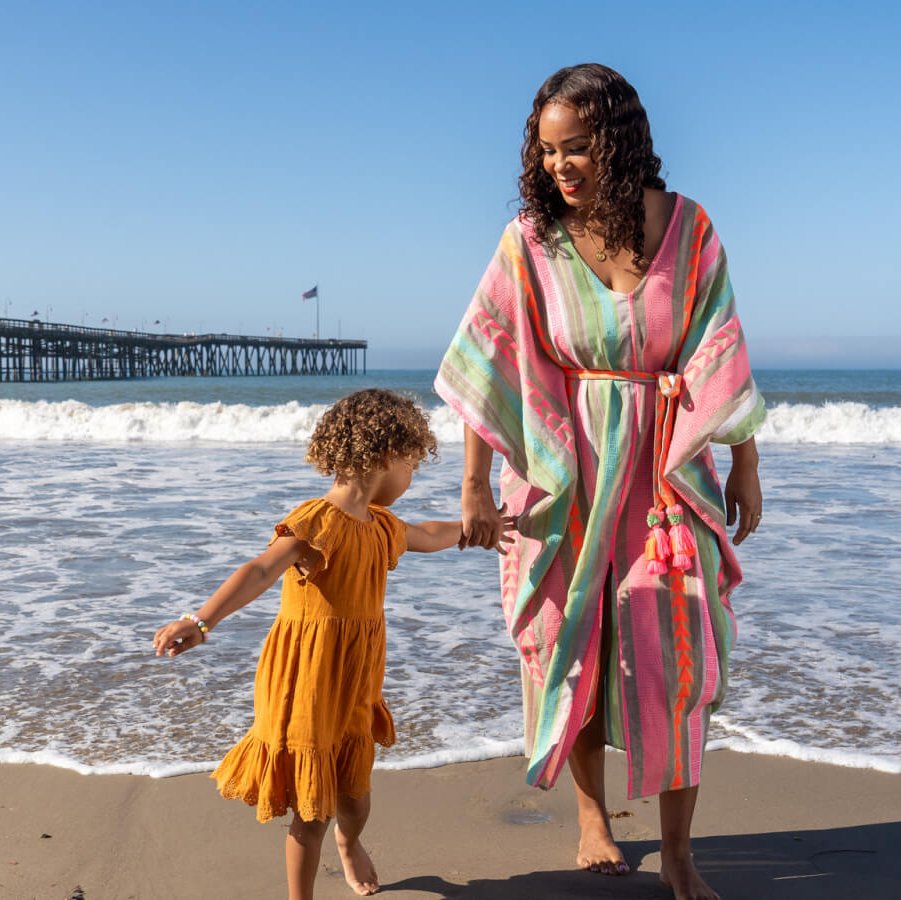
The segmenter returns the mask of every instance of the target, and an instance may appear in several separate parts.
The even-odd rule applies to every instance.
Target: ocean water
[[[423,466],[395,511],[406,519],[457,518],[463,427],[431,389],[432,372],[383,371],[360,376],[152,380],[114,383],[0,385],[0,709],[0,761],[43,762],[89,772],[131,772],[156,776],[209,769],[244,732],[252,719],[252,685],[257,653],[278,605],[277,587],[221,625],[206,646],[175,660],[152,656],[151,638],[158,625],[197,607],[232,569],[264,548],[275,522],[302,499],[323,493],[328,483],[303,463],[304,443],[324,406],[351,390],[376,384],[412,393],[429,409],[442,448],[439,461]],[[739,549],[746,581],[732,598],[740,626],[726,704],[713,720],[711,745],[901,772],[901,590],[901,372],[765,372],[757,374],[771,411],[759,438],[765,499],[764,525]],[[398,727],[398,744],[378,757],[379,767],[425,766],[522,752],[518,662],[502,625],[495,554],[479,550],[436,554],[407,554],[390,577],[386,606],[389,640],[386,693]],[[721,471],[728,468],[728,450],[717,450]]]

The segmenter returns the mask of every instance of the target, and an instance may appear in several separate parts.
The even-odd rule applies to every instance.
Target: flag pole
[[[316,303],[316,320],[315,339],[320,340],[320,315],[319,298],[318,283],[312,288],[303,292],[301,296],[302,301],[306,301],[308,299],[315,299]]]

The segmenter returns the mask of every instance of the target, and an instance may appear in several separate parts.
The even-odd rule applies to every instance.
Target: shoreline
[[[857,770],[865,770],[893,775],[901,775],[901,757],[804,746],[790,739],[761,739],[708,738],[707,752],[729,751],[737,754],[788,759],[801,763],[812,763]],[[123,775],[156,779],[209,774],[219,764],[219,758],[204,762],[182,763],[167,763],[140,761],[90,765],[51,751],[20,751],[0,749],[0,766],[29,765],[55,768],[86,776]],[[449,765],[486,762],[522,755],[522,738],[507,741],[494,741],[495,747],[487,751],[483,747],[468,752],[443,750],[399,759],[392,753],[386,760],[377,758],[374,771],[404,771],[437,769]],[[607,752],[616,754],[624,751],[607,746]]]
[[[160,779],[133,775],[84,775],[51,766],[7,763],[0,766],[0,897],[17,899],[70,897],[78,885],[86,900],[188,900],[224,897],[246,900],[283,896],[283,841],[289,818],[261,826],[245,804],[220,798],[207,774],[183,775]],[[508,900],[592,897],[671,897],[659,882],[657,799],[626,800],[623,754],[608,753],[608,805],[614,816],[614,833],[635,872],[623,880],[578,871],[572,866],[579,834],[568,773],[550,792],[536,791],[524,783],[525,759],[510,757],[424,769],[377,769],[373,774],[373,813],[364,838],[381,876],[384,894],[398,900],[450,897]],[[724,898],[832,898],[857,893],[870,899],[895,896],[901,875],[901,775],[724,750],[708,751],[694,828],[694,850],[699,869]],[[349,897],[332,843],[326,840],[316,898]]]

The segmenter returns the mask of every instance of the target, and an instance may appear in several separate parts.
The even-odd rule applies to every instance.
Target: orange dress
[[[335,815],[338,793],[359,797],[369,792],[376,742],[389,747],[395,740],[394,724],[382,696],[386,649],[384,603],[387,575],[406,548],[405,525],[385,508],[370,505],[368,523],[349,515],[324,499],[314,499],[301,504],[276,527],[275,537],[291,534],[320,551],[326,566],[309,581],[293,566],[283,577],[281,607],[262,649],[255,680],[254,724],[243,739],[227,754],[212,775],[223,797],[241,799],[257,808],[257,819],[262,822],[294,810],[303,820],[324,820]]]

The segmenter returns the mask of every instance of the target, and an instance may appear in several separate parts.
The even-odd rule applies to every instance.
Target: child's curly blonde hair
[[[342,477],[361,477],[385,467],[395,458],[409,458],[422,462],[428,455],[437,456],[437,441],[429,426],[426,414],[407,398],[388,390],[374,388],[357,392],[341,399],[326,411],[319,420],[311,437],[306,458],[321,474]]]

